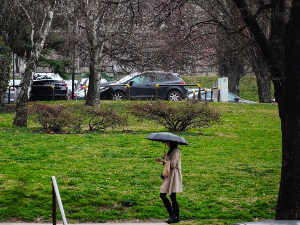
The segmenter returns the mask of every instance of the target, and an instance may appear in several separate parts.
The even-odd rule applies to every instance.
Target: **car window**
[[[178,79],[179,79],[179,78],[169,73],[155,73],[157,74],[153,74],[153,82],[159,82],[172,81]]]
[[[49,86],[47,85],[51,86],[56,84],[65,85],[66,85],[65,81],[63,80],[45,80],[41,81],[33,81],[33,85],[40,85]]]
[[[132,74],[128,75],[119,80],[118,82],[123,83],[123,84],[128,82],[135,74]]]
[[[150,82],[150,76],[148,75],[141,75],[139,76],[138,76],[132,79],[133,82],[136,83],[145,83]]]
[[[207,98],[211,98],[211,92],[207,92],[206,98],[209,99]],[[201,92],[201,97],[205,98],[205,92]]]

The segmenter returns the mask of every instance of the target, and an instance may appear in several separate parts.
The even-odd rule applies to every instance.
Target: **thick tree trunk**
[[[44,46],[45,40],[49,32],[51,25],[53,17],[53,11],[57,2],[55,0],[53,9],[48,8],[45,13],[45,17],[41,27],[39,31],[39,38],[36,42],[34,39],[35,27],[32,23],[32,32],[31,36],[32,48],[31,52],[30,57],[27,63],[24,76],[22,81],[22,85],[20,93],[18,94],[16,107],[16,111],[14,119],[13,124],[20,127],[27,127],[27,106],[29,98],[30,87],[32,82],[33,75],[40,53]],[[27,15],[31,22],[31,20],[28,14]]]
[[[228,86],[229,92],[230,92],[238,96],[240,91],[239,84],[241,77],[244,76],[244,71],[243,66],[241,60],[237,57],[230,57],[229,59],[225,59],[221,62],[220,66],[219,75],[221,77],[228,77]]]
[[[290,15],[290,19],[286,26],[286,33],[284,39],[285,46],[284,59],[284,78],[274,80],[275,93],[275,97],[278,101],[280,118],[281,118],[282,139],[282,160],[281,179],[276,214],[276,219],[300,220],[300,148],[300,78],[300,45],[299,41],[300,35],[300,8],[299,1],[293,1]]]
[[[260,53],[253,49],[252,53],[252,58],[251,62],[253,71],[257,79],[257,85],[258,89],[259,101],[261,103],[270,103],[272,102],[271,97],[271,81],[268,67]]]
[[[18,92],[17,100],[15,116],[13,121],[13,125],[20,127],[27,127],[27,107],[29,96],[30,89],[32,81],[32,77],[36,64],[36,60],[33,53],[32,53],[26,67],[24,76],[22,80],[22,86],[19,93]]]
[[[281,121],[282,139],[282,158],[281,179],[276,214],[276,219],[285,220],[300,220],[300,153],[299,149],[300,143],[300,95],[299,97],[300,89],[299,85],[300,83],[300,79],[294,76],[287,79],[284,85],[277,84],[276,88],[278,102]],[[298,67],[298,65],[294,65],[293,67]],[[297,75],[300,73],[299,68]],[[282,97],[278,97],[279,94]]]
[[[99,44],[98,36],[96,28],[96,26],[99,21],[97,20],[92,23],[91,22],[93,29],[92,27],[93,31],[92,34],[89,34],[89,42],[91,46],[90,59],[90,68],[89,83],[89,87],[87,95],[86,105],[100,107],[100,92],[101,70],[101,65],[100,67],[101,57],[104,45],[104,42],[100,43]]]
[[[87,95],[87,99],[85,104],[91,106],[95,106],[100,107],[100,87],[101,73],[101,69],[98,61],[98,57],[97,52],[99,51],[92,51],[90,59],[90,66],[89,83],[89,87]]]
[[[280,220],[300,220],[300,153],[299,149],[300,143],[300,64],[300,13],[300,0],[293,0],[290,8],[289,21],[285,24],[285,11],[287,8],[286,1],[282,0],[272,1],[271,14],[271,30],[270,41],[266,38],[255,16],[251,12],[245,0],[233,0],[239,9],[242,16],[255,38],[269,68],[275,91],[275,97],[278,103],[279,109],[279,114],[281,119],[282,141],[282,159],[281,178],[275,219]]]

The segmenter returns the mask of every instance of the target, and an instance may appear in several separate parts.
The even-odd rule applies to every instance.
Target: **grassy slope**
[[[165,129],[153,121],[140,121],[125,112],[134,102],[121,102],[103,101],[101,106],[108,106],[129,117],[130,125],[118,130],[110,130],[100,133],[78,134],[45,134],[39,131],[39,127],[29,122],[29,128],[19,128],[11,126],[13,117],[11,113],[0,113],[0,220],[4,221],[15,218],[27,221],[41,220],[45,222],[51,222],[51,176],[56,176],[68,222],[80,221],[102,222],[111,220],[142,219],[154,218],[162,220],[166,218],[166,212],[159,197],[160,177],[162,166],[153,160],[161,156],[165,146],[159,143],[149,141],[143,138],[151,132],[165,131]],[[223,112],[221,124],[203,129],[194,129],[180,134],[191,144],[187,147],[181,147],[182,155],[182,167],[184,186],[184,192],[177,195],[184,224],[230,224],[237,221],[274,218],[279,181],[281,158],[281,135],[277,104],[242,104],[212,103]],[[61,104],[83,104],[84,101],[75,102],[65,101]],[[134,133],[123,133],[123,129],[133,129]]]

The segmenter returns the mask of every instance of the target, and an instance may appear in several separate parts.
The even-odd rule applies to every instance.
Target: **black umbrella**
[[[167,143],[168,140],[171,141],[177,142],[180,145],[188,145],[187,141],[182,137],[178,136],[168,132],[160,132],[158,133],[152,133],[147,136],[146,139],[154,141],[162,142],[163,143]]]

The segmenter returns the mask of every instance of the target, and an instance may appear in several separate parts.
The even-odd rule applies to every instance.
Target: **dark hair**
[[[178,142],[170,141],[169,140],[170,144],[170,148],[167,154],[167,155],[171,154],[171,153],[174,149],[178,148]]]

